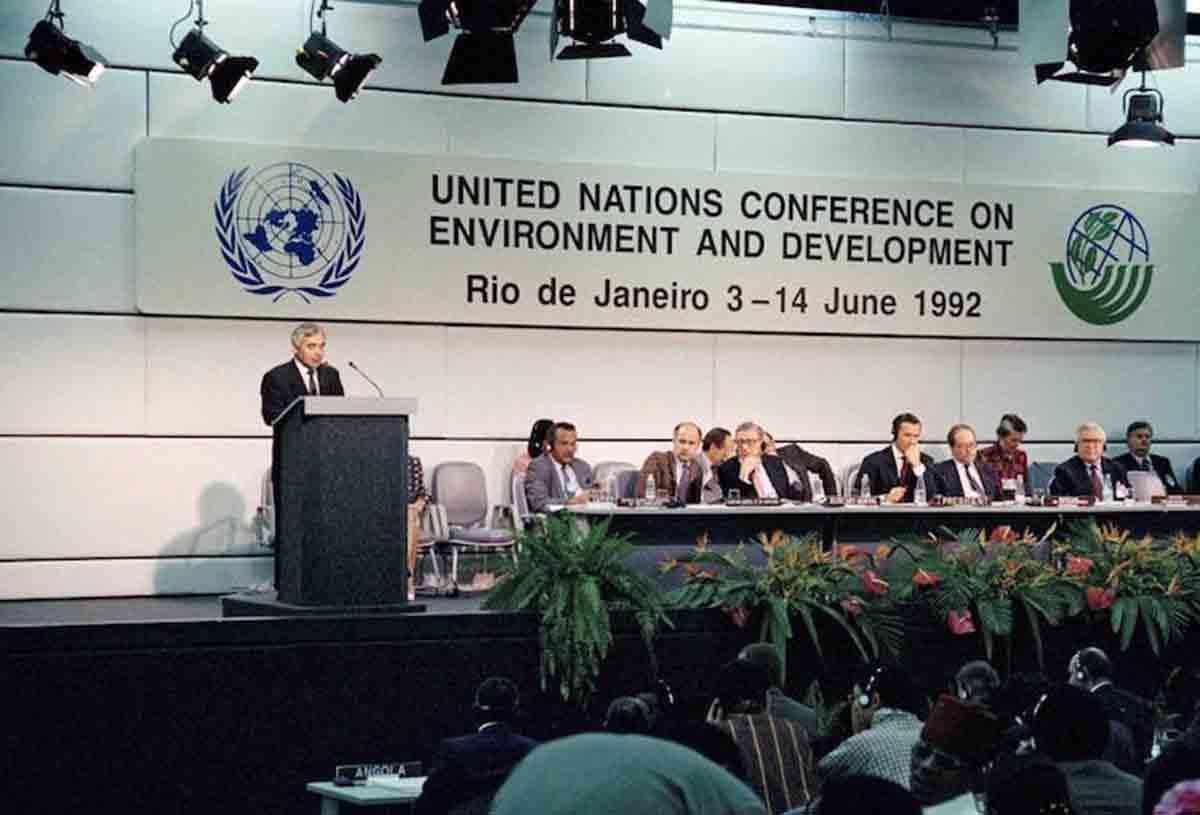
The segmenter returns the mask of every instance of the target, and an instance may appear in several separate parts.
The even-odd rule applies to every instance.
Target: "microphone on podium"
[[[384,393],[378,384],[352,361],[346,363],[375,388],[381,398],[384,398]]]

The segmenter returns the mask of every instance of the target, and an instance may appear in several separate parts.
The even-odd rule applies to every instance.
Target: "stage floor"
[[[222,619],[220,595],[171,596],[15,601],[0,601],[0,626],[49,626],[132,622],[209,621]],[[462,593],[457,597],[418,597],[417,601],[427,607],[425,614],[442,615],[480,612],[486,593]]]

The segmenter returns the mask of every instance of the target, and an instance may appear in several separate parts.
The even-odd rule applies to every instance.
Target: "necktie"
[[[312,396],[317,394],[317,387],[314,375],[314,369],[308,367],[308,395]]]
[[[1092,490],[1094,495],[1097,499],[1103,499],[1103,483],[1098,471],[1097,465],[1090,465]]]
[[[1150,472],[1152,468],[1149,458],[1147,458],[1142,460],[1141,465],[1141,469],[1146,472]]]
[[[564,491],[565,495],[569,498],[574,497],[576,490],[572,489],[570,483],[567,464],[562,465],[562,471]]]
[[[682,464],[676,492],[676,497],[679,502],[686,503],[687,501],[688,490],[690,485],[690,463],[685,460]]]
[[[971,487],[976,493],[983,495],[984,491],[973,473],[972,469],[968,464],[964,469]]]
[[[902,460],[899,475],[899,486],[906,486],[911,472],[910,464],[906,458]]]

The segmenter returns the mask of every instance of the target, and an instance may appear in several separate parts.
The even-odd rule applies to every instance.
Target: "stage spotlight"
[[[93,48],[67,36],[64,31],[64,14],[60,8],[59,0],[52,0],[45,18],[36,24],[30,34],[24,55],[49,73],[62,76],[78,84],[91,87],[107,68],[107,60]]]
[[[249,81],[258,66],[258,60],[252,57],[232,56],[203,34],[203,28],[208,24],[203,15],[203,0],[193,0],[187,13],[172,25],[171,41],[174,48],[173,61],[198,81],[209,80],[213,97],[218,103],[227,103],[237,96]],[[192,10],[199,8],[194,28],[176,46],[173,37],[176,27],[190,16]]]
[[[630,52],[623,44],[611,42],[617,35],[624,34],[630,39],[661,49],[663,38],[669,38],[672,12],[672,0],[652,0],[652,22],[647,22],[648,8],[637,0],[555,0],[551,39],[551,58],[559,60],[622,57],[630,56]],[[568,46],[555,56],[558,35],[571,39],[574,44]]]
[[[456,38],[442,80],[442,84],[513,83],[518,81],[514,36],[536,0],[421,0],[418,10],[424,38],[427,42],[448,33],[452,26],[461,32]]]
[[[326,37],[325,14],[333,9],[326,0],[322,0],[321,7],[315,13],[321,20],[321,31],[312,30],[303,47],[297,52],[296,61],[301,68],[319,81],[332,77],[337,98],[344,103],[349,101],[356,96],[370,74],[383,60],[376,54],[350,54]]]
[[[1070,0],[1069,9],[1055,2],[1034,4],[1031,0],[1022,3],[1022,35],[1053,43],[1057,38],[1057,48],[1062,49],[1062,32],[1067,32],[1066,47],[1049,60],[1035,63],[1035,78],[1039,84],[1048,80],[1107,86],[1119,83],[1136,60],[1144,59],[1143,51],[1159,33],[1159,11],[1155,0]],[[1063,70],[1070,62],[1076,70]]]
[[[1157,147],[1169,147],[1174,145],[1174,136],[1162,126],[1163,118],[1163,99],[1159,90],[1145,87],[1145,73],[1139,88],[1126,91],[1123,100],[1123,107],[1127,112],[1127,121],[1109,136],[1107,145],[1136,148]]]

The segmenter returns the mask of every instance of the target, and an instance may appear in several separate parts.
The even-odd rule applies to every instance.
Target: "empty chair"
[[[638,468],[633,464],[628,462],[612,461],[603,461],[596,464],[593,469],[593,483],[598,487],[603,487],[607,484],[607,480],[610,475],[632,470],[636,473]]]
[[[858,494],[859,486],[859,473],[861,462],[847,466],[842,473],[841,484],[842,494],[847,497]]]
[[[618,498],[634,498],[638,483],[640,479],[640,471],[635,469],[616,471],[616,492]]]
[[[1049,484],[1053,477],[1054,472],[1057,466],[1055,462],[1035,461],[1029,463],[1029,489],[1049,489]]]
[[[256,542],[261,546],[274,549],[275,539],[275,513],[272,474],[272,469],[268,467],[262,478],[260,494],[260,500],[255,519]]]
[[[490,507],[488,503],[485,477],[482,468],[473,462],[450,461],[439,464],[434,470],[432,481],[433,501],[444,509],[449,526],[449,544],[452,552],[451,583],[457,587],[459,557],[460,553],[475,554],[506,552],[515,559],[515,544],[512,531],[495,527],[496,517],[508,508],[500,506]]]
[[[442,549],[450,543],[449,525],[444,508],[434,503],[427,503],[421,516],[417,540],[410,543],[417,548],[417,572],[428,558],[433,574],[433,582],[417,583],[417,592],[423,594],[438,594],[456,591],[453,583],[444,579],[441,565]],[[416,582],[418,576],[414,574],[410,578]]]
[[[517,531],[525,529],[531,517],[525,487],[526,475],[520,474],[513,476],[511,481],[512,499],[511,514]]]

